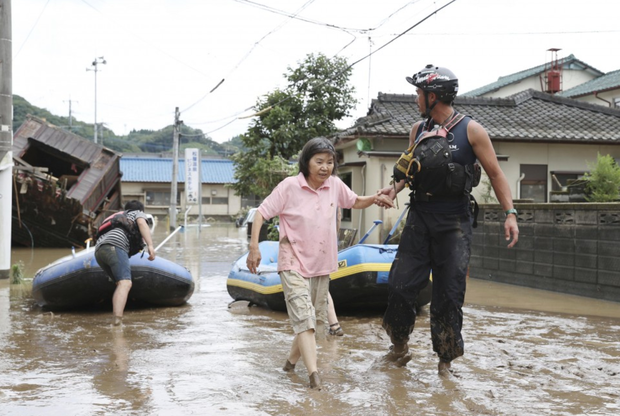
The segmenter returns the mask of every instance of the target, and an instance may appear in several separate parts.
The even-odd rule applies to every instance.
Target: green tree
[[[619,196],[620,182],[620,168],[616,163],[614,159],[609,155],[602,156],[598,154],[596,163],[592,167],[588,162],[588,167],[591,171],[585,174],[583,178],[587,181],[586,188],[586,199],[591,202],[609,202],[617,200]]]
[[[357,103],[354,97],[354,88],[349,83],[349,78],[352,72],[345,59],[339,57],[329,58],[322,54],[309,54],[297,68],[288,67],[288,73],[284,74],[288,84],[285,90],[278,89],[258,99],[256,104],[257,116],[241,139],[243,144],[242,149],[232,157],[235,164],[235,177],[238,181],[231,186],[238,193],[244,195],[256,195],[262,198],[270,193],[277,183],[290,174],[288,161],[297,155],[308,140],[321,136],[328,136],[336,131],[335,122],[348,116]]]
[[[285,178],[295,173],[297,169],[296,165],[290,163],[280,156],[272,157],[253,157],[251,153],[238,152],[231,157],[235,165],[235,177],[238,182],[234,184],[230,185],[239,195],[255,195],[261,199],[267,196],[276,185]]]

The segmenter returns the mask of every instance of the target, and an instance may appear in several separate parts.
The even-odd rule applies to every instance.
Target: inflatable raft
[[[374,311],[386,309],[387,304],[387,281],[390,268],[399,246],[387,244],[357,244],[340,251],[338,257],[338,270],[331,274],[330,293],[338,310]],[[262,240],[259,244],[262,259],[257,274],[250,273],[246,265],[248,252],[235,261],[227,279],[227,291],[236,302],[241,300],[279,311],[285,311],[286,307],[280,278],[277,272],[278,242]],[[420,294],[417,307],[422,307],[430,302],[432,290],[431,281]]]
[[[115,284],[98,265],[94,256],[94,249],[91,248],[70,256],[64,257],[38,271],[33,280],[32,295],[37,304],[48,309],[68,309],[110,307]],[[138,253],[130,258],[132,277],[132,286],[128,299],[128,306],[177,306],[186,303],[194,292],[195,282],[187,269],[175,263],[158,256],[150,262],[147,254]]]

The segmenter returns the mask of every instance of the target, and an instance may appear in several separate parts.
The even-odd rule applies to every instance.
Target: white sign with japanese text
[[[198,148],[187,148],[185,151],[185,192],[187,205],[194,205],[198,204],[199,198],[199,189],[201,185],[199,174],[200,152]]]

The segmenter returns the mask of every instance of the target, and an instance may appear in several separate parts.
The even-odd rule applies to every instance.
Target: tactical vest
[[[415,191],[416,199],[422,200],[431,198],[440,199],[457,199],[469,194],[473,188],[479,183],[481,171],[478,164],[462,164],[454,162],[450,145],[453,137],[451,131],[458,123],[464,119],[463,115],[457,113],[444,125],[431,127],[427,119],[427,129],[418,135],[414,144],[403,153],[394,168],[394,179],[398,181],[405,179],[406,185]]]

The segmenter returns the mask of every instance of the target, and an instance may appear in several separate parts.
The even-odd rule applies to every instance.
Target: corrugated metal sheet
[[[168,183],[172,182],[172,158],[151,158],[133,157],[123,156],[120,161],[120,168],[123,173],[122,182]],[[201,174],[202,183],[221,184],[236,183],[236,179],[234,179],[234,166],[232,160],[220,159],[202,159]],[[177,182],[185,182],[185,159],[179,159]]]

